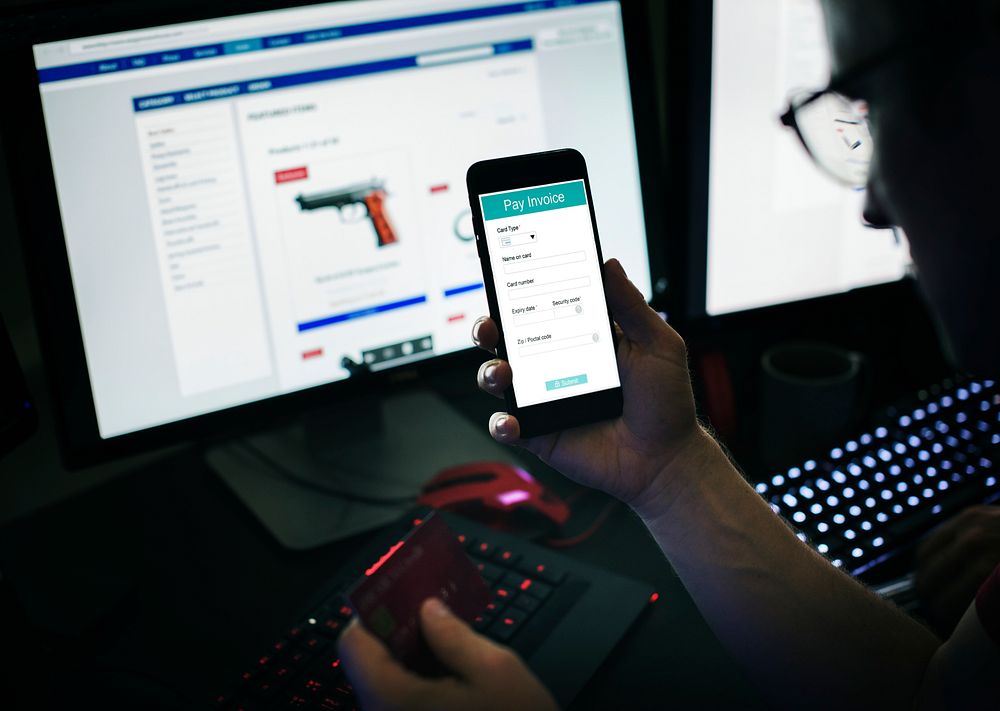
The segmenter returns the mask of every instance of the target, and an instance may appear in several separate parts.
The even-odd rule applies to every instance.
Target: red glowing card
[[[426,599],[436,597],[444,601],[455,615],[470,623],[484,609],[489,600],[490,591],[480,574],[466,555],[456,536],[439,515],[433,514],[391,547],[366,571],[365,576],[349,593],[350,600],[364,625],[387,645],[395,657],[413,670],[429,674],[439,672],[440,668],[420,634],[419,608]]]

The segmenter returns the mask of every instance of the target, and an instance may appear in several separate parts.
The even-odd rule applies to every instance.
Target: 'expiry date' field
[[[520,313],[513,314],[513,320],[515,324],[520,326],[540,323],[552,320],[576,317],[583,314],[583,306],[578,303],[574,305],[567,305],[544,309],[537,309]]]

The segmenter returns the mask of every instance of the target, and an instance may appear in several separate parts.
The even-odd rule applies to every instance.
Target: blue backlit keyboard
[[[794,524],[800,538],[853,575],[861,575],[915,544],[930,528],[971,504],[996,502],[1000,495],[996,462],[1000,452],[1000,389],[994,381],[956,378],[919,392],[914,405],[887,409],[878,426],[831,449],[825,458],[806,461],[758,482],[756,488],[776,512]]]

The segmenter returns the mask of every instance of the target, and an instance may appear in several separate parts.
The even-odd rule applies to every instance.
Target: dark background
[[[100,698],[106,707],[158,708],[204,700],[295,617],[329,573],[364,541],[359,537],[301,554],[282,549],[204,464],[201,444],[191,443],[78,471],[68,472],[59,461],[49,397],[33,320],[5,164],[0,163],[0,308],[42,418],[38,434],[0,462],[0,571],[3,575],[0,622],[18,663],[4,666],[2,682],[17,688],[23,707],[39,707],[54,695],[71,708],[94,708],[81,700]],[[861,351],[871,362],[871,406],[882,406],[949,373],[914,283],[908,282],[717,319],[686,319],[681,300],[670,302],[670,319],[689,341],[696,388],[700,395],[719,384],[704,379],[699,368],[706,357],[721,357],[729,368],[736,418],[725,418],[724,439],[751,478],[763,475],[755,442],[760,353],[769,346],[786,340],[817,340]],[[758,692],[719,645],[646,531],[629,511],[619,506],[595,536],[567,553],[651,583],[662,594],[578,698],[578,707],[761,706]],[[656,63],[655,91],[665,140],[666,194],[685,195],[681,137],[689,127],[681,108],[684,93],[683,10],[664,8],[684,5],[649,0],[650,32]],[[485,424],[494,404],[471,385],[481,357],[471,351],[427,383],[474,422]],[[577,487],[535,462],[525,460],[526,466],[559,494],[572,495]],[[574,504],[575,520],[585,522],[605,505],[604,496],[587,492]],[[0,0],[0,25],[42,4],[36,0]],[[687,226],[680,214],[652,239],[681,242]]]

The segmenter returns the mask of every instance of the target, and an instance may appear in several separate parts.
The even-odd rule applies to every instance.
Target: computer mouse
[[[532,528],[555,528],[563,525],[569,519],[570,509],[566,503],[545,489],[534,477],[521,467],[506,462],[484,461],[464,464],[442,470],[425,484],[418,502],[436,508],[454,511],[502,530],[516,530],[524,536]]]

